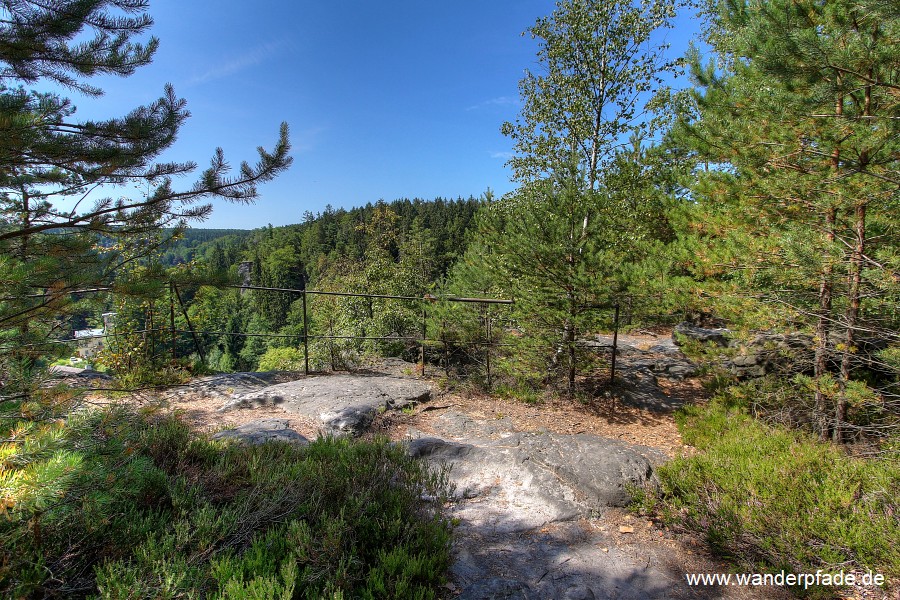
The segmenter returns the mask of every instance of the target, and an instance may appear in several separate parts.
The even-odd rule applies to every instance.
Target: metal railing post
[[[425,346],[427,335],[427,309],[423,304],[422,315],[422,336],[420,350],[420,360],[421,364],[420,371],[422,377],[425,377],[426,372],[425,369]]]
[[[610,384],[614,384],[615,380],[616,359],[617,349],[617,339],[619,324],[619,314],[620,306],[617,302],[614,307],[614,328],[612,350],[610,376]]]
[[[171,352],[173,360],[177,359],[177,347],[175,323],[174,296],[174,285],[171,280],[169,284],[170,314],[170,321],[171,333],[170,337],[171,345]]]
[[[307,296],[305,288],[302,292],[303,331],[304,361],[304,371],[305,375],[309,376],[309,366],[308,329],[307,306]]]
[[[486,379],[487,389],[489,392],[492,388],[491,361],[492,333],[492,329],[490,312],[488,309],[485,314],[487,315],[486,322],[487,337],[486,352]]]
[[[173,282],[171,284],[173,290],[189,329],[197,352],[202,362],[205,363],[205,357],[195,330],[189,317],[183,302],[178,291],[177,285]]]

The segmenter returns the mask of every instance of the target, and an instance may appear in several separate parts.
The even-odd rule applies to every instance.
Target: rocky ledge
[[[377,414],[386,410],[399,409],[429,400],[432,394],[432,386],[426,382],[406,378],[377,375],[340,375],[314,376],[269,386],[256,390],[234,394],[219,410],[223,412],[231,410],[252,408],[256,406],[277,405],[287,412],[319,420],[323,433],[334,435],[360,435],[369,427]]]

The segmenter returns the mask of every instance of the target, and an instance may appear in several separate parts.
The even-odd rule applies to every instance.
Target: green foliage
[[[239,253],[251,234],[250,230],[188,228],[178,233],[177,239],[167,246],[160,257],[160,261],[163,265],[172,266],[191,262],[195,260],[202,259],[218,272],[227,271],[230,266],[237,264],[240,260]],[[177,233],[173,231],[166,233]]]
[[[575,154],[587,188],[593,190],[601,177],[602,169],[615,153],[616,147],[631,135],[646,130],[647,122],[639,117],[645,113],[648,96],[661,82],[661,74],[675,71],[680,61],[667,61],[661,58],[668,46],[653,46],[652,34],[671,26],[677,4],[674,0],[646,0],[640,3],[624,0],[605,1],[566,0],[558,3],[552,15],[539,19],[528,31],[539,43],[538,60],[544,72],[536,75],[528,71],[519,85],[523,108],[515,123],[504,123],[501,132],[514,140],[516,155],[509,162],[518,180],[528,182],[548,177]]]
[[[632,314],[644,310],[643,288],[665,271],[660,256],[670,232],[665,213],[670,198],[657,177],[661,169],[635,139],[634,148],[617,156],[604,175],[599,191],[587,189],[576,166],[561,167],[550,179],[532,182],[496,202],[489,202],[478,216],[478,239],[464,258],[464,264],[454,271],[450,286],[481,288],[492,295],[516,299],[506,325],[517,333],[502,340],[511,346],[504,366],[520,380],[553,381],[560,373],[572,389],[577,364],[584,359],[576,343],[578,335],[612,325],[613,307],[618,303],[630,305]],[[470,331],[476,323],[471,307],[456,310]]]
[[[553,380],[560,371],[572,392],[579,360],[576,339],[580,332],[596,330],[603,319],[599,315],[624,301],[632,287],[642,288],[665,272],[658,258],[663,244],[673,236],[666,215],[672,190],[657,176],[665,162],[653,160],[641,141],[649,122],[639,118],[650,106],[649,97],[662,84],[662,74],[676,70],[679,62],[660,59],[663,48],[652,47],[651,34],[671,25],[677,3],[671,0],[597,2],[575,0],[559,2],[552,15],[538,20],[528,32],[539,41],[538,60],[545,73],[537,76],[529,72],[519,84],[523,107],[516,123],[504,123],[501,131],[515,142],[516,155],[509,161],[522,188],[481,211],[477,253],[464,258],[471,267],[458,275],[482,282],[503,295],[517,298],[511,325],[523,335],[509,341],[521,366],[506,364],[513,371],[530,371],[532,380]],[[629,136],[632,148],[623,149]]]
[[[235,278],[238,262],[250,263],[251,284],[270,287],[422,297],[467,246],[466,230],[480,203],[474,199],[449,201],[439,198],[427,202],[420,199],[378,203],[346,211],[328,208],[318,215],[307,214],[300,225],[264,228],[241,235],[214,237],[203,243],[189,235],[193,256],[203,256],[200,262],[212,271],[225,269]],[[221,333],[204,336],[210,368],[244,370],[257,368],[260,357],[270,348],[296,343],[304,335],[302,304],[299,293],[257,290],[245,292],[199,288],[194,296],[186,298],[189,313],[197,329]],[[311,368],[342,368],[353,364],[366,354],[408,355],[413,344],[406,339],[421,336],[421,306],[420,302],[312,295],[307,296],[307,320],[310,336],[328,336],[310,341]],[[350,336],[365,338],[388,337],[388,341],[343,339]],[[245,333],[289,336],[272,338],[236,335]]]
[[[900,574],[900,553],[892,541],[900,535],[900,524],[896,517],[900,492],[900,462],[893,460],[865,460],[848,457],[837,448],[788,429],[766,425],[749,416],[744,407],[749,399],[727,391],[705,407],[690,407],[682,410],[678,418],[684,441],[699,450],[694,456],[676,459],[659,469],[660,492],[656,501],[645,495],[645,507],[665,514],[669,518],[703,534],[717,552],[732,557],[749,568],[801,572],[856,567],[883,572],[890,578]]]
[[[5,2],[0,10],[0,239],[0,281],[5,297],[0,303],[0,371],[31,376],[48,338],[58,331],[63,317],[90,308],[79,290],[118,285],[118,271],[153,254],[192,219],[207,217],[212,207],[199,201],[213,198],[249,203],[258,196],[257,185],[275,177],[290,165],[287,124],[282,125],[275,148],[270,152],[260,147],[258,164],[241,163],[239,175],[232,177],[221,149],[216,151],[210,165],[186,191],[173,189],[173,180],[197,170],[195,163],[156,162],[161,153],[171,146],[189,113],[169,85],[158,100],[120,117],[78,122],[73,101],[57,93],[38,90],[51,82],[93,97],[103,93],[87,80],[100,75],[128,76],[151,61],[159,42],[153,37],[139,41],[153,23],[144,0],[64,0],[57,2]],[[116,198],[102,195],[112,189],[118,189]],[[158,235],[165,225],[174,228],[166,235]],[[72,201],[70,208],[60,209],[61,203]]]
[[[542,399],[541,394],[532,387],[522,384],[518,385],[500,384],[493,390],[496,395],[504,398],[515,399],[530,404],[536,404],[540,403]]]
[[[270,348],[259,360],[258,368],[262,371],[302,371],[304,368],[304,357],[302,349],[287,347],[282,347],[278,348]]]
[[[173,417],[142,416],[120,407],[99,411],[82,411],[52,425],[40,425],[24,419],[5,434],[0,475],[0,504],[6,517],[0,521],[0,547],[7,559],[0,569],[0,592],[11,597],[52,594],[68,597],[235,597],[267,598],[370,597],[433,598],[449,564],[450,528],[441,511],[447,496],[446,474],[432,472],[387,441],[363,442],[322,438],[306,447],[275,443],[252,447],[215,443],[192,435],[186,425]]]
[[[898,149],[900,126],[896,118],[900,32],[896,9],[891,3],[840,0],[833,2],[775,0],[708,3],[708,38],[719,60],[703,64],[695,51],[692,72],[697,85],[683,96],[681,113],[670,139],[699,168],[687,179],[692,203],[684,208],[688,222],[684,224],[681,268],[695,279],[688,284],[726,316],[758,328],[786,328],[814,330],[816,343],[815,378],[825,378],[831,365],[838,365],[841,393],[828,399],[814,388],[811,415],[822,435],[845,441],[854,381],[868,381],[889,402],[898,374],[885,369],[875,378],[856,349],[859,340],[873,335],[895,341],[898,324],[895,306],[896,292]]]

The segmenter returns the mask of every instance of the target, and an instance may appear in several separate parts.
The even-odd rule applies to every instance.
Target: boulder
[[[529,585],[523,581],[501,578],[489,578],[472,583],[462,590],[456,600],[526,600],[537,597]]]
[[[652,463],[663,457],[651,449],[587,434],[568,435],[545,432],[506,432],[499,437],[468,437],[457,440],[431,436],[409,441],[409,451],[412,456],[425,459],[431,463],[450,466],[450,478],[455,488],[454,496],[460,503],[456,514],[467,524],[495,532],[525,531],[551,522],[568,521],[608,507],[621,507],[630,502],[629,485],[640,487],[654,482]],[[474,425],[474,419],[459,413],[452,413],[433,424],[439,435],[464,432],[488,434],[495,432],[479,431]],[[513,510],[517,518],[509,519],[509,510]]]
[[[513,456],[526,469],[537,475],[539,471],[549,471],[564,485],[572,489],[589,509],[626,506],[632,499],[626,487],[633,485],[640,487],[652,481],[653,471],[650,461],[636,447],[613,440],[589,434],[517,433],[502,440],[503,445],[518,444]]]
[[[411,440],[408,444],[408,453],[414,458],[429,458],[433,460],[437,459],[447,461],[452,461],[464,459],[478,451],[473,445],[469,444],[451,442],[435,437],[424,437]]]
[[[623,334],[619,339],[616,352],[617,362],[617,376],[627,379],[633,379],[647,375],[654,378],[659,377],[679,380],[695,376],[697,372],[697,366],[683,355],[679,347],[670,339],[659,340],[646,350],[636,345],[635,339]],[[612,337],[608,335],[597,335],[592,338],[576,340],[580,348],[596,352],[611,354],[612,348]]]
[[[675,343],[680,345],[682,339],[695,340],[702,343],[713,343],[723,347],[728,346],[731,338],[731,332],[727,329],[721,328],[711,329],[695,326],[685,322],[677,324],[673,331],[673,339]]]
[[[254,421],[229,430],[224,430],[211,436],[214,440],[225,440],[254,445],[273,441],[288,442],[306,444],[310,441],[302,435],[290,429],[288,420],[282,419],[264,419]]]
[[[773,372],[805,372],[811,369],[814,356],[814,341],[811,335],[799,333],[782,334],[760,333],[744,344],[732,343],[738,350],[738,354],[726,362],[726,366],[740,379],[762,377]]]

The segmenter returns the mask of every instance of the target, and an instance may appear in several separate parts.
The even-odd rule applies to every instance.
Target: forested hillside
[[[246,238],[249,234],[249,230],[223,229],[200,229],[190,228],[182,231],[169,230],[163,231],[164,235],[170,235],[177,234],[174,240],[167,244],[159,259],[162,264],[169,267],[192,261],[197,257],[205,256],[206,249],[213,241],[218,241],[223,244],[234,245],[241,239]]]
[[[671,332],[700,370],[694,394],[674,416],[689,449],[657,470],[659,487],[636,490],[634,511],[704,540],[710,551],[742,569],[768,572],[877,571],[895,585],[900,573],[900,121],[900,4],[886,0],[711,0],[707,2],[562,0],[526,32],[538,46],[536,62],[520,82],[516,120],[496,124],[514,148],[508,164],[516,188],[502,197],[407,199],[304,213],[296,224],[247,230],[191,229],[218,202],[265,202],[263,185],[291,166],[288,126],[282,125],[273,147],[231,173],[221,149],[187,187],[175,185],[197,166],[159,160],[189,115],[170,85],[149,105],[104,121],[78,121],[65,91],[100,95],[89,83],[96,74],[126,76],[152,60],[158,41],[143,37],[153,23],[143,0],[0,2],[0,412],[0,592],[11,597],[440,597],[450,558],[451,524],[444,518],[445,480],[390,445],[320,439],[309,451],[285,445],[228,450],[190,432],[183,422],[129,407],[91,409],[95,391],[49,384],[48,368],[82,348],[72,342],[76,329],[105,327],[102,348],[88,361],[110,377],[109,394],[179,383],[196,376],[241,371],[333,372],[394,356],[439,372],[446,388],[577,407],[600,406],[612,420],[625,385],[593,337],[614,327]],[[703,21],[703,48],[671,60],[658,42],[686,10]],[[95,195],[127,185],[148,190],[133,198]],[[504,299],[504,304],[469,302],[470,297]]]
[[[430,201],[404,199],[347,210],[329,208],[317,215],[308,214],[305,223],[282,227],[271,227],[218,237],[194,246],[191,230],[173,247],[177,253],[192,252],[195,260],[179,265],[186,279],[182,287],[190,323],[201,331],[209,369],[254,370],[269,349],[285,349],[271,356],[297,356],[290,351],[304,335],[301,301],[297,294],[259,290],[248,292],[221,286],[238,283],[270,288],[309,289],[419,297],[433,291],[465,250],[473,218],[482,203],[474,198],[453,200],[437,199]],[[416,304],[376,300],[367,303],[362,314],[359,299],[310,298],[308,321],[311,334],[370,337],[405,337],[419,330]],[[383,348],[374,342],[332,340],[314,343],[314,368],[336,365],[334,356],[343,356],[336,364],[354,363],[365,349]],[[153,318],[145,308],[119,303],[119,323],[129,322],[140,328]],[[167,341],[160,339],[157,347],[143,349],[152,355],[164,354]],[[185,335],[181,340],[185,353],[196,352]],[[220,286],[196,286],[212,277]],[[406,345],[393,343],[395,353]],[[183,330],[189,325],[178,315]]]

